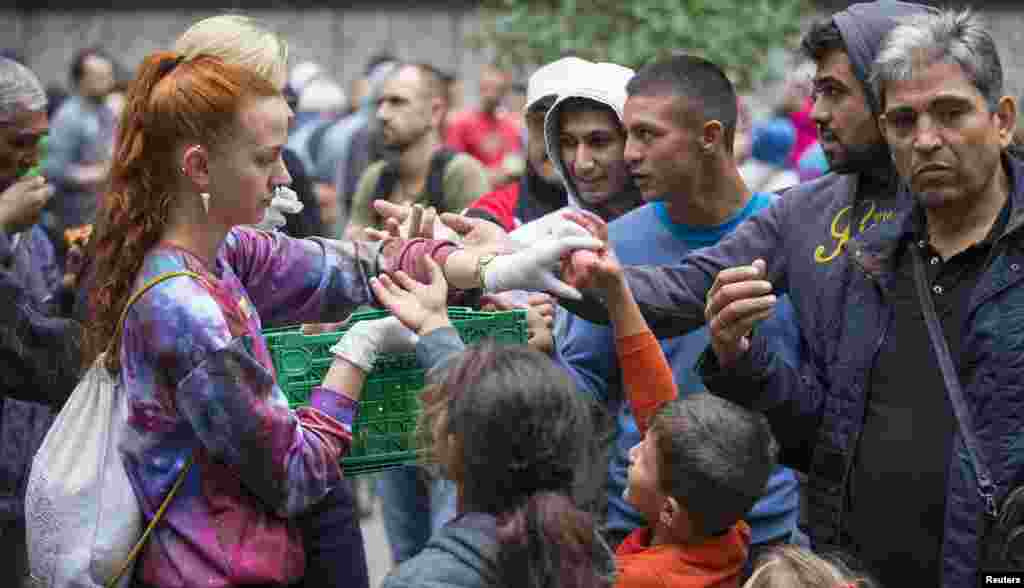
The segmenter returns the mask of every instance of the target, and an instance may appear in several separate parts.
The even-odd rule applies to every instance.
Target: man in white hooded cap
[[[566,185],[569,206],[590,210],[608,222],[643,204],[642,198],[631,178],[624,156],[626,133],[623,123],[623,110],[626,99],[626,85],[634,74],[633,70],[613,63],[586,63],[576,68],[571,77],[569,87],[563,89],[546,115],[544,128],[547,151],[556,169]]]
[[[593,63],[576,57],[566,57],[541,66],[529,77],[527,87],[527,98],[523,111],[527,134],[526,141],[526,168],[519,182],[504,185],[483,196],[470,206],[465,215],[495,222],[508,231],[512,231],[524,223],[528,223],[566,206],[567,201],[564,185],[547,152],[544,137],[544,123],[547,112],[563,91],[572,87],[572,75],[585,71]]]

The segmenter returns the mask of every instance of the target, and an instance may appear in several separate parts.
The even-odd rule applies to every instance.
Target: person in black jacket
[[[0,552],[0,567],[7,578],[21,578],[25,572],[24,493],[31,461],[50,425],[56,411],[68,397],[79,377],[79,352],[80,328],[76,322],[51,316],[59,283],[53,246],[38,222],[41,211],[55,191],[45,178],[27,173],[38,164],[38,143],[48,129],[45,92],[37,77],[24,66],[10,59],[0,58],[0,539],[5,547]]]

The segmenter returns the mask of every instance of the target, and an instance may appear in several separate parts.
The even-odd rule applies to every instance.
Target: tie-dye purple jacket
[[[126,320],[121,346],[122,375],[130,405],[127,433],[121,447],[123,461],[147,519],[151,518],[192,454],[195,463],[147,546],[136,572],[143,583],[160,588],[193,586],[216,587],[249,584],[291,584],[302,578],[305,562],[300,530],[288,520],[317,503],[342,477],[339,460],[348,450],[357,403],[331,389],[314,388],[310,407],[292,411],[276,382],[270,356],[260,332],[263,325],[340,320],[361,305],[375,304],[367,281],[379,270],[403,269],[424,280],[423,268],[416,261],[428,253],[441,262],[455,245],[436,241],[390,241],[383,245],[346,243],[316,239],[300,240],[238,227],[227,236],[212,272],[191,252],[164,244],[148,253],[136,282],[136,289],[161,273],[188,268],[204,278],[176,277],[156,286],[133,305]]]

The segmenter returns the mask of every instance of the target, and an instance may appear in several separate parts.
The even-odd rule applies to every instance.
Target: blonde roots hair
[[[859,588],[876,588],[876,584],[868,577],[862,574],[856,574],[837,556],[821,557],[804,548],[792,545],[784,545],[773,548],[757,559],[754,572],[742,588],[843,588],[848,586]]]
[[[281,90],[287,78],[288,45],[282,38],[255,19],[239,14],[224,14],[201,20],[190,27],[176,41],[174,51],[190,60],[201,54],[211,55],[231,64],[247,68],[273,82]]]

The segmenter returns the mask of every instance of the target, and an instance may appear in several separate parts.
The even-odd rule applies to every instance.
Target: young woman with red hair
[[[105,364],[120,375],[130,409],[120,453],[146,517],[150,519],[188,463],[185,480],[143,552],[136,570],[137,582],[154,587],[291,586],[303,580],[304,558],[301,534],[292,519],[320,501],[342,477],[339,459],[347,450],[362,379],[378,353],[407,336],[382,326],[373,336],[344,345],[322,386],[312,390],[309,407],[291,411],[279,387],[261,330],[264,325],[341,320],[360,305],[377,304],[369,284],[376,274],[400,269],[426,280],[429,255],[458,289],[559,288],[550,267],[573,249],[599,245],[580,238],[540,243],[524,251],[495,258],[443,241],[391,239],[374,244],[312,239],[298,240],[245,227],[260,221],[276,187],[291,182],[281,158],[291,112],[275,85],[253,72],[206,55],[184,59],[175,53],[158,53],[145,58],[128,94],[111,174],[111,187],[99,220],[90,322],[86,329],[86,361],[91,362],[110,345]],[[198,277],[178,276],[155,285],[131,306],[120,331],[117,322],[130,297],[161,274],[189,271]]]

